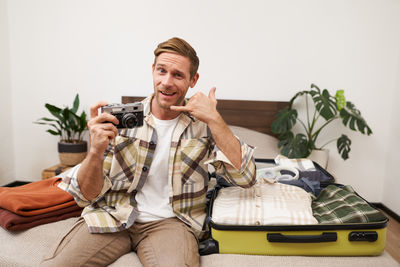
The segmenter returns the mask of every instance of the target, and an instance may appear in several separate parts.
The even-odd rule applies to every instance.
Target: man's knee
[[[177,219],[168,219],[163,222],[155,224],[153,228],[151,227],[142,235],[144,235],[137,247],[137,253],[144,266],[199,266],[198,242],[196,236],[190,228]]]
[[[83,265],[88,266],[102,266],[110,264],[124,254],[128,253],[131,249],[131,244],[129,234],[126,232],[122,232],[106,234],[91,234],[88,230],[87,226],[83,221],[78,223],[66,234],[49,254],[45,256],[40,266],[64,266],[62,267]]]

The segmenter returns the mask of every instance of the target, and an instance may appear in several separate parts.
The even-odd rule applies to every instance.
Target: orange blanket
[[[31,216],[38,215],[76,205],[76,203],[71,195],[56,186],[61,182],[61,178],[56,177],[45,180],[34,182],[18,187],[0,187],[0,207],[19,215],[26,216]]]

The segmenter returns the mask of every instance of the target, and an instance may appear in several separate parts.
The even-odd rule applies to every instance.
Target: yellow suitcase
[[[211,238],[205,241],[200,244],[200,254],[205,255],[216,253],[229,254],[277,255],[329,256],[367,256],[378,255],[382,253],[385,247],[386,241],[386,230],[388,219],[379,222],[369,223],[323,224],[301,225],[250,225],[252,226],[219,224],[213,221],[213,209],[214,201],[218,195],[220,188],[218,187],[211,192],[206,224],[210,227]]]

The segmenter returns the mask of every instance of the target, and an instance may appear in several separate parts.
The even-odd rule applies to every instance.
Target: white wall
[[[8,27],[7,4],[7,0],[0,0],[0,85],[2,112],[0,112],[0,120],[1,124],[0,137],[1,148],[0,159],[0,185],[6,184],[13,181],[15,176],[14,169],[13,125],[11,117],[12,113],[12,99],[11,92],[10,69]]]
[[[392,97],[393,110],[390,122],[391,124],[389,138],[390,147],[387,154],[386,160],[387,162],[385,175],[384,186],[383,198],[382,202],[388,207],[398,214],[400,214],[400,196],[399,192],[400,186],[400,154],[399,150],[400,146],[400,110],[398,107],[398,101],[400,98],[400,54],[398,57],[397,80],[395,93],[393,99]]]
[[[218,98],[266,100],[288,100],[296,91],[307,89],[312,82],[330,90],[345,89],[346,97],[357,105],[375,133],[370,137],[344,130],[336,123],[337,134],[327,134],[326,138],[337,136],[344,132],[350,135],[353,143],[349,161],[342,161],[332,144],[329,170],[337,176],[339,182],[353,185],[361,194],[371,201],[389,201],[394,209],[400,205],[386,194],[385,175],[386,168],[392,168],[386,162],[394,144],[387,140],[393,139],[391,122],[399,112],[393,100],[396,92],[396,79],[399,73],[400,21],[400,1],[394,0],[289,1],[254,1],[185,1],[181,0],[163,1],[36,0],[8,0],[8,27],[10,42],[12,101],[14,128],[16,178],[38,180],[42,169],[58,162],[56,148],[57,138],[48,135],[43,127],[31,123],[38,118],[47,115],[43,106],[46,101],[58,105],[71,104],[75,93],[79,92],[85,109],[100,99],[115,102],[123,95],[147,95],[152,91],[151,66],[155,45],[173,36],[183,37],[195,47],[200,57],[200,81],[190,94],[198,90],[206,93],[215,84]],[[394,179],[390,182],[397,186],[398,182]]]

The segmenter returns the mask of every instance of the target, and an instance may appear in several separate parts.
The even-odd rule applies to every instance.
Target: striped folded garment
[[[301,171],[312,171],[316,170],[315,166],[312,161],[312,160],[305,158],[293,158],[295,159],[288,158],[282,155],[278,155],[274,160],[277,165],[287,167],[292,167],[297,169]]]
[[[379,211],[369,205],[365,200],[358,196],[351,186],[347,185],[342,188],[334,185],[330,185],[322,190],[318,197],[313,200],[312,204],[313,214],[320,224],[332,224],[355,223],[380,222],[386,220],[386,217]]]
[[[305,191],[299,187],[277,183],[268,183],[263,180],[259,180],[253,187],[246,189],[238,187],[229,187],[220,189],[218,195],[214,201],[212,213],[212,221],[217,224],[230,225],[243,225],[247,226],[256,225],[295,225],[316,224],[319,222],[312,216],[311,201],[311,196]]]

